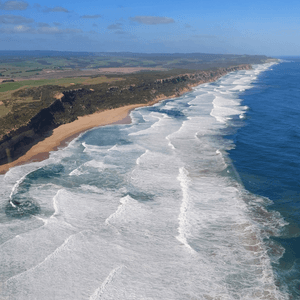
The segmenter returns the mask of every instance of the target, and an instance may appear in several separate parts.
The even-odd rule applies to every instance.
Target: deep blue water
[[[278,277],[281,289],[288,289],[295,299],[300,299],[300,167],[300,62],[283,62],[260,74],[252,89],[247,90],[240,96],[243,100],[242,104],[249,107],[243,127],[233,136],[236,147],[229,153],[246,189],[255,194],[267,197],[274,202],[267,209],[279,212],[289,224],[285,226],[279,237],[271,237],[272,240],[284,247],[285,251],[278,263],[273,263],[273,267]]]
[[[131,112],[132,123],[95,128],[82,134],[65,148],[51,153],[49,160],[13,167],[4,175],[0,175],[0,299],[19,300],[32,300],[167,299],[282,300],[299,299],[299,130],[298,63],[282,63],[278,65],[270,64],[254,65],[252,70],[243,70],[227,74],[215,82],[200,85],[190,92],[178,98],[160,102],[151,107],[142,107]]]

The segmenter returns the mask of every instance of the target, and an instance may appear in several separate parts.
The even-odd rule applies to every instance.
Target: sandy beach
[[[69,142],[78,136],[83,132],[87,130],[95,127],[113,124],[127,124],[131,122],[129,115],[130,111],[136,108],[144,106],[150,106],[158,102],[166,99],[170,99],[181,96],[181,95],[190,91],[194,87],[200,84],[214,81],[225,74],[217,74],[216,76],[190,84],[179,90],[175,94],[167,96],[163,94],[161,94],[152,101],[147,103],[128,105],[114,109],[97,112],[91,115],[87,115],[82,117],[78,117],[74,122],[62,125],[55,129],[53,131],[52,135],[39,142],[26,152],[26,154],[11,162],[0,166],[0,174],[4,174],[12,167],[19,165],[36,161],[41,161],[48,158],[50,151],[55,151],[68,145]]]
[[[19,165],[36,161],[41,161],[48,158],[50,151],[54,151],[67,146],[69,142],[85,131],[92,128],[112,124],[127,124],[131,122],[129,115],[130,111],[138,107],[155,104],[153,103],[141,104],[137,104],[125,106],[114,109],[98,112],[91,115],[80,117],[76,120],[70,123],[62,125],[54,129],[52,135],[46,138],[35,145],[24,155],[12,162],[0,166],[0,174],[4,174],[12,167]],[[156,102],[162,99],[158,99]]]

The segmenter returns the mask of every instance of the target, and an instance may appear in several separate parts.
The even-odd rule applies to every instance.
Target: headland
[[[130,121],[128,115],[131,110],[143,106],[148,106],[162,100],[177,97],[189,91],[194,87],[201,84],[214,81],[230,72],[251,69],[251,63],[262,63],[266,62],[266,57],[240,57],[234,56],[230,58],[220,55],[220,61],[216,61],[215,55],[208,59],[205,55],[198,55],[176,58],[171,55],[167,60],[164,56],[151,56],[156,63],[155,67],[130,67],[130,58],[123,58],[124,64],[120,66],[112,65],[108,68],[102,68],[90,70],[70,70],[44,69],[38,73],[34,73],[32,78],[15,77],[15,74],[29,74],[33,70],[13,70],[7,80],[14,79],[0,84],[0,173],[5,173],[10,167],[47,158],[50,152],[58,149],[66,145],[81,133],[94,127]],[[61,78],[62,72],[72,73],[79,76]],[[173,64],[180,64],[181,68],[169,68]],[[51,74],[51,78],[43,78],[44,74]],[[139,58],[139,62],[145,64],[144,58]],[[203,63],[203,59],[207,60],[211,59],[210,63]],[[91,72],[91,73],[83,76],[81,72]],[[40,58],[36,61],[41,63]]]
[[[3,136],[0,145],[0,157],[2,165],[0,165],[0,174],[4,174],[12,167],[22,164],[43,160],[49,157],[49,152],[54,151],[67,145],[71,140],[75,138],[81,133],[92,128],[111,124],[115,123],[128,122],[128,116],[130,111],[141,106],[149,106],[166,99],[178,97],[187,92],[197,85],[214,81],[228,73],[233,71],[250,69],[251,65],[240,65],[232,67],[215,69],[217,70],[195,72],[182,74],[160,78],[147,78],[148,73],[143,75],[144,78],[135,84],[125,85],[123,81],[114,82],[114,86],[108,85],[105,90],[106,98],[104,102],[102,89],[97,91],[97,86],[89,86],[89,89],[84,88],[56,91],[52,95],[53,99],[49,106],[40,110],[37,114],[32,117],[26,125],[21,126],[16,130],[11,131],[8,135]],[[94,108],[95,112],[85,114],[84,107],[87,103],[88,96],[93,99],[97,98],[102,100],[105,104],[104,109]],[[44,89],[48,89],[45,85]],[[94,96],[98,93],[98,97]],[[126,102],[122,99],[126,98]]]

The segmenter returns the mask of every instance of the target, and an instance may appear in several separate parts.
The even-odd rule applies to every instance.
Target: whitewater
[[[287,295],[278,288],[276,275],[271,265],[283,255],[280,246],[267,243],[270,237],[279,235],[286,223],[279,213],[265,210],[270,199],[252,194],[245,189],[228,155],[235,146],[229,136],[242,126],[248,107],[243,105],[239,96],[243,91],[250,89],[261,73],[269,69],[273,64],[255,65],[252,70],[233,71],[212,83],[202,84],[179,98],[163,101],[153,106],[140,108],[131,112],[132,123],[125,125],[113,125],[95,128],[84,133],[65,148],[51,153],[50,159],[16,167],[0,177],[1,187],[0,238],[0,299],[32,300],[36,299],[77,300],[116,299],[203,299],[207,300],[248,299],[288,299]],[[270,247],[274,247],[274,255],[268,255]]]

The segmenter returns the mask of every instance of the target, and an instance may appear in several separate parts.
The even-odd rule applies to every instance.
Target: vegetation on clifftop
[[[13,103],[12,110],[6,115],[0,118],[1,137],[0,146],[0,162],[5,163],[8,161],[7,152],[9,148],[10,157],[16,158],[23,154],[36,142],[44,138],[52,130],[62,124],[69,123],[82,116],[102,110],[110,109],[130,104],[147,103],[161,97],[170,97],[177,96],[186,91],[192,86],[205,82],[213,81],[225,74],[229,72],[241,69],[249,69],[250,65],[239,66],[208,71],[174,70],[163,72],[148,72],[123,76],[123,80],[87,85],[78,84],[69,89],[61,86],[47,85],[19,90],[13,93],[12,96],[19,99],[32,99],[29,101],[22,101]]]
[[[79,117],[99,111],[131,104],[149,103],[153,100],[177,96],[187,91],[193,86],[206,82],[213,81],[229,72],[240,69],[250,68],[249,63],[264,63],[268,58],[264,56],[252,56],[193,54],[135,54],[129,53],[109,55],[96,54],[87,58],[67,57],[42,57],[2,57],[0,52],[0,65],[1,73],[8,77],[0,80],[8,80],[20,75],[19,81],[0,83],[0,164],[6,163],[11,159],[16,159],[23,154],[36,143],[51,134],[51,130],[63,124],[70,123]],[[121,67],[106,69],[96,69],[98,63],[110,61],[109,67]],[[27,74],[23,79],[21,75],[25,70],[30,70],[29,74],[39,70],[40,74],[32,74],[31,80],[27,80]],[[76,69],[78,61],[95,69],[85,70]],[[153,65],[155,68],[145,70],[144,65],[148,66]],[[97,61],[96,66],[88,64]],[[65,60],[72,64],[64,65]],[[45,68],[40,71],[41,63]],[[71,77],[60,77],[71,74]],[[55,62],[55,69],[51,69]]]

